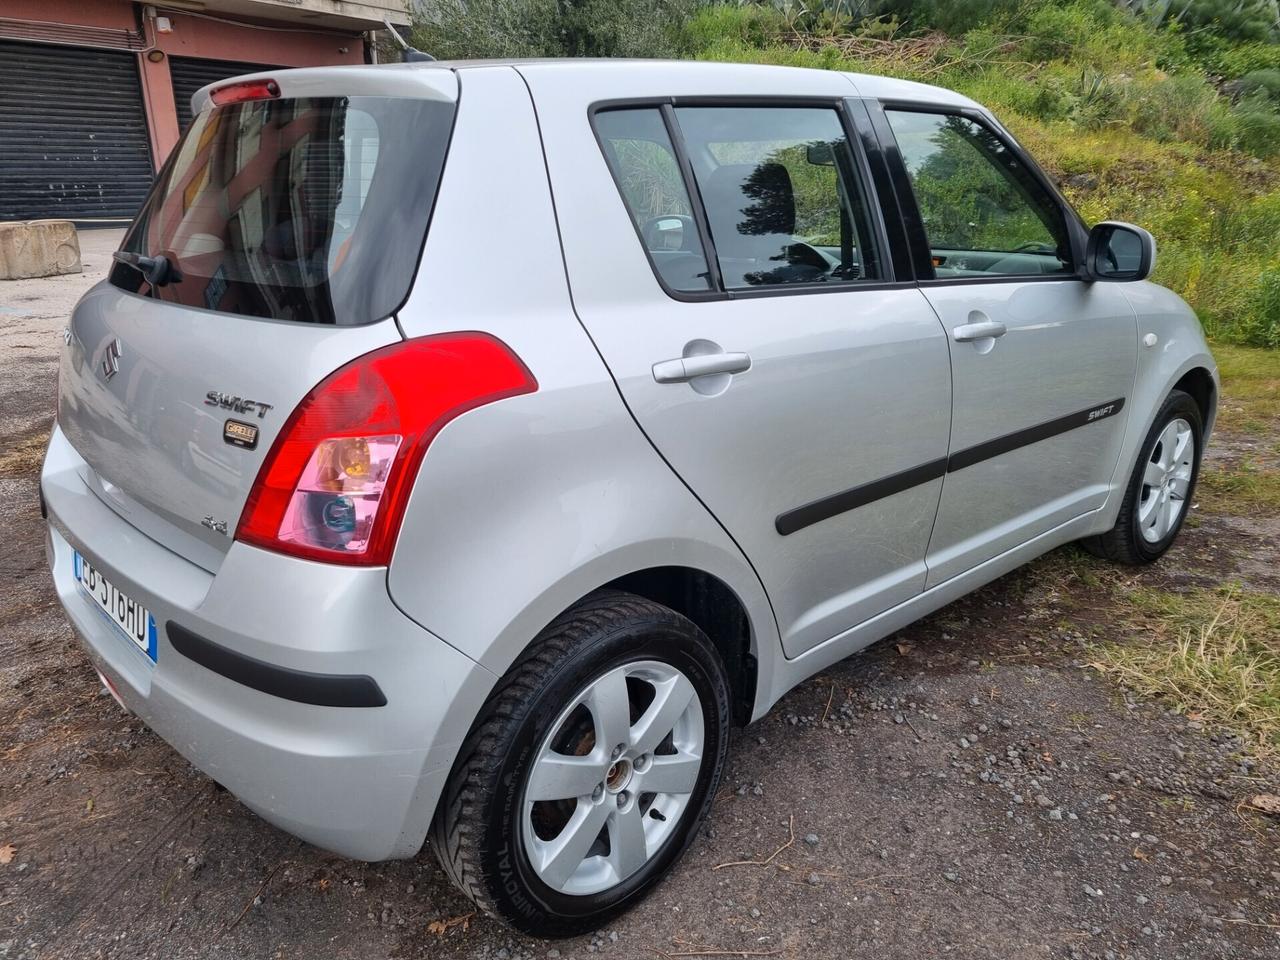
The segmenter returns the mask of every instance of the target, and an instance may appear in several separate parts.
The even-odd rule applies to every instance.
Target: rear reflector
[[[374,566],[389,563],[412,485],[429,443],[449,421],[476,407],[538,389],[535,378],[507,345],[485,333],[469,332],[437,335],[400,342],[359,357],[326,378],[296,407],[266,456],[239,521],[235,539],[279,552],[334,563]]]
[[[246,81],[231,84],[212,90],[210,96],[215,107],[240,102],[280,98],[281,92],[277,82],[271,79]]]

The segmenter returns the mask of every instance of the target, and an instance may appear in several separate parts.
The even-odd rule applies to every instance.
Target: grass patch
[[[1222,382],[1222,400],[1220,404],[1218,427],[1226,431],[1258,436],[1275,436],[1280,418],[1280,351],[1215,343],[1212,348],[1217,361]]]
[[[1140,631],[1130,642],[1100,645],[1094,666],[1142,695],[1161,698],[1188,716],[1213,725],[1228,727],[1245,735],[1260,754],[1274,753],[1280,746],[1280,598],[1241,591],[1237,586],[1214,590],[1198,589],[1180,593],[1140,588],[1128,591],[1123,598],[1130,608],[1129,624]]]
[[[1209,463],[1202,468],[1198,483],[1198,492],[1207,497],[1214,511],[1240,516],[1280,516],[1280,471],[1260,467],[1250,460],[1244,459],[1225,467]]]

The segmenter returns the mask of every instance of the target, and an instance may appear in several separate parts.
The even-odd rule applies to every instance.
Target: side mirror
[[[1147,230],[1128,223],[1108,221],[1097,224],[1090,232],[1086,250],[1086,263],[1089,279],[1098,281],[1127,282],[1147,279],[1155,266],[1155,240]]]

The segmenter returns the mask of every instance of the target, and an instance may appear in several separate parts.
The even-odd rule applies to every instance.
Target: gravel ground
[[[1087,667],[1089,641],[1124,636],[1108,600],[1065,571],[1084,562],[1071,547],[1013,574],[800,686],[759,723],[739,733],[711,820],[671,878],[649,900],[595,936],[553,943],[519,937],[481,916],[449,886],[428,850],[412,861],[370,865],[348,861],[307,846],[259,820],[103,695],[55,602],[43,560],[35,490],[41,444],[51,418],[53,365],[68,310],[85,285],[103,274],[119,233],[83,233],[85,276],[0,285],[0,520],[8,531],[0,564],[0,866],[0,958],[537,958],[730,956],[924,958],[1272,958],[1280,955],[1280,823],[1245,812],[1240,803],[1257,792],[1280,792],[1277,770],[1245,758],[1236,739],[1127,696]],[[1167,560],[1135,576],[1138,583],[1173,588],[1237,580],[1256,590],[1280,591],[1280,526],[1273,520],[1223,515],[1206,502]]]

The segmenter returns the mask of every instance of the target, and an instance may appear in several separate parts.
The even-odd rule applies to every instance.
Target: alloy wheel
[[[1192,425],[1184,418],[1175,418],[1166,425],[1157,440],[1143,474],[1143,483],[1137,511],[1138,527],[1147,543],[1159,543],[1175,528],[1185,509],[1195,462],[1195,441]]]
[[[552,889],[568,895],[591,895],[608,889],[630,878],[655,856],[686,813],[701,770],[705,737],[703,707],[694,685],[681,671],[662,661],[644,660],[617,666],[588,684],[553,723],[530,768],[521,805],[521,834],[528,859],[537,876]]]

